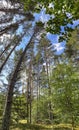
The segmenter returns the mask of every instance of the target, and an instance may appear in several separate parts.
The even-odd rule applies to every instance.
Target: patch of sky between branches
[[[20,41],[21,44],[15,48],[17,49],[15,50],[18,50],[22,48],[24,50],[25,47],[28,43],[30,39],[30,36],[26,36],[26,34],[22,39],[21,43]]]
[[[77,20],[73,20],[73,24],[69,24],[66,26],[73,28],[71,29],[75,29],[76,26],[79,26],[79,19]]]
[[[55,34],[47,33],[47,38],[52,42],[50,43],[54,44],[57,56],[59,54],[60,56],[61,52],[62,54],[65,48],[66,42],[67,41],[60,42],[59,44],[59,35]],[[36,22],[37,21],[42,21],[44,23],[48,22],[49,18],[50,20],[50,15],[45,13],[46,10],[43,8],[38,15],[38,13],[36,13],[34,14]],[[75,27],[79,25],[79,19],[77,20],[73,20],[71,25],[70,23],[66,25],[68,26],[67,27],[74,29],[75,29]],[[69,19],[73,17],[72,16],[71,14],[67,12],[66,14]],[[65,32],[65,26],[61,26],[60,29],[61,27],[61,32]],[[50,7],[54,8],[54,5],[51,3],[50,2],[49,9]],[[52,15],[52,21],[53,19],[53,18],[56,16]]]
[[[65,42],[61,43],[58,42],[59,36],[56,34],[52,34],[48,32],[46,36],[47,36],[47,37],[54,46],[56,51],[56,53],[57,55],[62,53],[64,50],[64,46],[61,45],[65,45]],[[50,20],[50,15],[49,14],[45,14],[45,9],[43,9],[43,11],[42,9],[40,13],[34,13],[35,20],[36,22],[40,21],[44,23],[48,22],[49,18]],[[53,14],[52,17],[53,18],[54,18]],[[57,45],[58,43],[58,47]]]
[[[47,34],[47,38],[50,40],[53,45],[55,52],[56,55],[61,55],[59,54],[63,53],[63,50],[64,52],[66,42],[64,41],[59,43],[59,35],[55,34],[52,34],[48,32]]]
[[[47,37],[54,46],[54,47],[56,51],[55,55],[56,54],[58,55],[62,54],[65,48],[66,41],[60,42],[59,41],[59,35],[55,34],[52,34],[48,32],[47,35]],[[44,8],[39,12],[41,13],[34,13],[35,21],[33,22],[37,22],[40,21],[46,24],[50,18],[50,15],[45,13],[45,9]],[[25,49],[24,48],[26,44],[26,42],[27,44],[30,38],[29,36],[27,37],[25,36],[22,40],[20,46],[17,47],[17,49],[21,48]],[[74,19],[73,24],[67,24],[67,27],[69,27],[73,29],[79,24],[79,20],[75,20]],[[18,32],[18,35],[21,31],[22,33],[22,26],[20,26],[17,32]],[[64,30],[64,26],[59,27],[61,28],[61,32],[62,32],[66,31]],[[67,15],[70,19],[71,15],[68,13],[67,14]],[[52,20],[54,18],[53,14],[52,16]]]
[[[47,37],[54,46],[55,47],[56,53],[57,55],[62,53],[64,50],[65,46],[62,45],[65,45],[65,42],[61,43],[63,42],[59,43],[58,41],[59,37],[59,35],[55,34],[47,33]],[[34,23],[40,21],[46,24],[50,18],[50,15],[45,13],[45,9],[43,9],[39,12],[41,13],[34,13],[35,21],[34,20],[33,24],[36,24]],[[29,39],[30,41],[30,36],[26,37],[28,36],[24,36],[22,39],[21,44],[20,45],[16,47],[16,50],[23,48],[24,49],[26,45],[27,44],[28,44]],[[23,33],[23,27],[24,26],[20,25],[16,33],[18,36],[22,31]],[[53,18],[54,18],[53,14],[52,17]],[[15,18],[16,20],[16,17]]]

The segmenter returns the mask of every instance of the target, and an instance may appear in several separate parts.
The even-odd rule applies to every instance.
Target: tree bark
[[[33,38],[35,31],[31,37],[31,38],[29,42],[26,46],[19,60],[14,72],[9,85],[8,87],[7,100],[6,98],[5,109],[3,115],[3,119],[2,126],[1,130],[9,130],[10,125],[11,111],[12,104],[13,94],[14,88],[18,74],[18,72],[24,57],[29,46]]]

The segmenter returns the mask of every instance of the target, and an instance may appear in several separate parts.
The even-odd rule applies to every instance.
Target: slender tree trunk
[[[40,74],[39,61],[38,62],[37,75],[37,124],[40,117],[39,108],[40,93]]]
[[[3,68],[10,56],[16,47],[17,45],[16,43],[15,45],[10,52],[5,60],[0,68],[0,74],[2,72]]]
[[[74,117],[72,115],[72,130],[74,130]]]
[[[2,52],[1,51],[0,57],[3,55],[6,50],[10,47],[11,43],[9,44],[8,44]]]
[[[46,65],[46,71],[47,75],[48,87],[48,96],[52,95],[51,94],[51,90],[49,78],[49,64],[48,60],[49,60],[47,49],[45,47],[45,53]],[[51,99],[48,104],[49,106],[49,120],[52,120],[52,113],[51,112],[52,110]]]
[[[39,114],[39,107],[38,102],[39,98],[38,87],[38,78],[37,81],[37,122],[38,124]]]
[[[14,72],[9,85],[8,87],[8,91],[7,96],[5,108],[3,115],[2,129],[0,130],[9,130],[10,124],[11,112],[12,102],[13,96],[13,92],[15,84],[18,74],[18,72],[24,57],[29,46],[33,38],[35,32],[34,32],[28,44],[26,45],[25,49],[22,54],[19,60]]]
[[[29,73],[28,81],[27,90],[27,117],[28,123],[32,124],[31,123],[31,108],[32,110],[31,105],[31,82],[30,71]],[[30,67],[29,70],[31,69]]]
[[[31,59],[29,67],[29,91],[30,95],[29,102],[29,121],[30,125],[32,121],[32,115],[31,117],[32,113],[31,114],[32,110],[32,59]]]
[[[25,34],[26,33],[22,34],[23,35],[19,38],[18,43],[16,43],[8,55],[3,63],[0,68],[0,74],[2,72],[3,68],[5,65],[10,56],[13,52],[22,38]]]
[[[27,96],[26,94],[27,100],[27,123],[29,123],[29,82],[27,80],[28,85],[27,83]]]
[[[29,114],[30,120],[30,125],[32,121],[32,115],[31,117],[32,112],[31,114],[32,110],[32,104],[30,100],[30,116]]]
[[[29,109],[29,114],[28,115],[30,125],[32,122],[32,107],[33,93],[33,78],[32,74],[33,70],[33,62],[32,62],[34,54],[33,53],[33,48],[34,44],[32,43],[29,49],[29,58],[30,62],[29,60],[28,74],[28,79],[27,92],[27,96],[28,94],[27,98]]]
[[[30,97],[29,110],[29,121],[31,125],[31,108],[32,110],[31,103],[32,103],[31,100],[32,100],[31,97],[32,96],[31,93],[31,89],[32,85],[31,87],[32,78],[31,80],[32,74],[32,69],[31,62],[30,60],[29,71],[29,85]]]

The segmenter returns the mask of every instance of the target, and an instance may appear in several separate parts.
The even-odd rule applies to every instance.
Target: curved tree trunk
[[[24,57],[29,46],[32,40],[35,33],[34,31],[33,35],[32,35],[30,40],[28,44],[26,45],[25,49],[22,54],[19,60],[14,72],[9,85],[8,88],[7,99],[6,100],[5,107],[3,115],[2,129],[0,130],[9,130],[10,124],[11,110],[12,104],[13,94],[14,88],[18,74],[18,72]]]

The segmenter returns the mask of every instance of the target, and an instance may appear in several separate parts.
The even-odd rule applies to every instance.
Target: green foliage
[[[37,3],[38,7],[37,5],[36,7],[37,10],[41,10],[41,9],[43,6],[46,10],[46,14],[49,14],[50,15],[50,19],[48,20],[46,28],[47,32],[49,32],[53,34],[59,34],[59,35],[61,34],[62,39],[61,37],[62,42],[64,40],[68,40],[70,33],[71,32],[74,30],[69,26],[67,25],[69,24],[73,25],[73,21],[76,20],[78,20],[79,18],[79,0],[75,1],[75,0],[70,1],[66,0],[48,0],[48,2],[45,0],[39,0]],[[64,32],[62,32],[61,26],[65,27],[64,28]]]
[[[25,95],[21,94],[17,96],[14,96],[12,110],[12,118],[13,122],[17,123],[20,119],[26,119],[27,117],[26,105],[27,101],[26,103],[26,99]]]
[[[39,22],[36,22],[36,25],[39,27],[44,27],[44,22],[43,24],[40,20]]]
[[[71,32],[71,36],[68,38],[68,42],[67,42],[65,51],[67,56],[68,57],[72,59],[75,58],[76,59],[78,57],[74,57],[74,55],[77,56],[78,55],[79,47],[79,37],[78,32],[79,34],[79,29],[75,29],[73,32],[72,34]]]
[[[35,7],[35,6],[37,2],[33,0],[21,0],[22,3],[24,3],[24,10],[27,11],[31,11],[29,10],[34,11]]]
[[[36,129],[41,130],[53,130],[51,129],[56,130],[71,130],[72,129],[70,124],[67,125],[65,124],[53,125],[55,126],[51,125],[45,125],[31,124],[23,124],[19,123],[19,124],[12,128],[10,129],[12,130],[16,129],[14,130],[38,130]],[[78,130],[79,128],[79,127],[77,127],[73,130]]]
[[[19,124],[15,126],[12,130],[15,128],[15,130],[17,129],[18,130],[38,130],[36,129],[41,130],[45,130],[43,129],[47,130],[51,130],[51,127],[53,126],[49,126],[38,124],[40,125],[36,124],[25,124],[19,123]]]
[[[2,122],[3,111],[5,100],[5,94],[0,92],[0,125]]]
[[[53,99],[55,107],[55,109],[56,109],[60,108],[59,109],[62,114],[69,116],[67,117],[71,119],[72,122],[72,116],[74,119],[73,118],[74,122],[76,117],[77,119],[78,117],[79,110],[78,112],[79,107],[78,103],[79,97],[79,89],[78,84],[79,80],[79,76],[78,76],[76,71],[78,71],[74,69],[71,64],[59,64],[56,69],[56,71],[55,69],[53,74],[52,81],[53,79],[52,83],[53,87],[54,85],[53,92]]]
[[[73,53],[78,54],[79,53],[74,53],[79,50],[78,43],[73,46],[73,45],[76,41],[77,40],[73,38],[76,37],[75,32],[73,34],[69,33],[73,31],[73,29],[67,26],[68,23],[73,24],[73,20],[75,20],[79,19],[79,0],[75,1],[75,0],[70,1],[68,0],[40,0],[36,1],[32,0],[21,0],[24,6],[24,11],[33,13],[38,6],[39,6],[40,11],[42,7],[46,8],[46,13],[50,15],[50,19],[44,27],[44,23],[40,22],[37,22],[36,25],[40,28],[46,27],[47,31],[52,33],[59,34],[61,35],[60,40],[61,41],[67,39],[69,40],[67,46],[68,55],[65,55],[65,56],[67,60],[64,60],[64,62],[61,57],[58,62],[62,63],[63,62],[63,64],[56,65],[58,64],[56,60],[57,60],[55,56],[51,47],[51,43],[46,38],[44,33],[40,40],[38,45],[35,44],[35,36],[33,42],[35,45],[37,50],[37,54],[33,55],[32,50],[33,46],[28,50],[26,55],[28,60],[26,62],[26,56],[25,59],[26,64],[22,64],[20,68],[24,68],[26,72],[26,67],[27,65],[27,76],[30,75],[31,80],[28,82],[30,82],[28,86],[31,86],[32,83],[32,90],[33,88],[35,92],[36,90],[37,95],[32,95],[32,97],[35,96],[33,100],[28,100],[33,102],[29,105],[33,105],[28,109],[32,111],[32,117],[33,122],[49,124],[54,123],[58,124],[61,122],[72,123],[72,126],[73,125],[75,121],[78,125],[79,121],[79,80],[78,69],[73,65],[77,66],[73,63],[69,63],[70,59],[72,62],[74,58],[72,58]],[[13,99],[12,114],[12,121],[16,123],[20,120],[27,119],[27,115],[28,115],[26,107],[27,104],[26,97],[20,93],[19,94],[15,94]],[[24,130],[27,128],[33,129],[42,129],[46,128],[41,126],[35,125],[25,124],[23,125],[21,121],[19,124],[19,128],[23,129]],[[15,63],[22,54],[23,50],[21,49],[20,51],[16,51],[15,54],[15,58],[14,56]],[[0,111],[1,116],[3,112],[3,104],[2,100],[4,95],[0,95],[1,99],[0,100],[0,106],[1,108]],[[53,116],[53,120],[49,120],[49,113],[51,112]],[[28,67],[29,66],[29,60],[32,65],[32,60],[34,62],[33,63],[32,67]],[[52,68],[53,72],[52,77],[50,72],[50,70],[51,72],[50,67]],[[65,31],[63,32],[62,33],[61,26],[63,26]],[[52,6],[50,8],[48,7],[51,2]],[[17,37],[15,37],[14,41],[17,42]],[[31,15],[27,17],[31,20]],[[51,111],[49,108],[51,102]],[[31,93],[31,87],[28,88],[29,89],[30,88],[30,95]],[[54,128],[57,129],[61,129],[62,127],[58,128]],[[55,65],[55,69],[54,70],[53,65]],[[15,65],[16,74],[18,69],[16,71],[16,67]],[[33,73],[35,75],[32,75],[32,71]],[[50,93],[49,90],[49,86],[50,88]],[[15,81],[11,83],[15,83]],[[77,55],[74,57],[76,58]],[[15,12],[17,12],[16,9]],[[23,14],[26,15],[26,13]],[[37,31],[39,31],[38,28]],[[51,17],[54,16],[53,18]],[[19,79],[21,78],[20,76]]]

